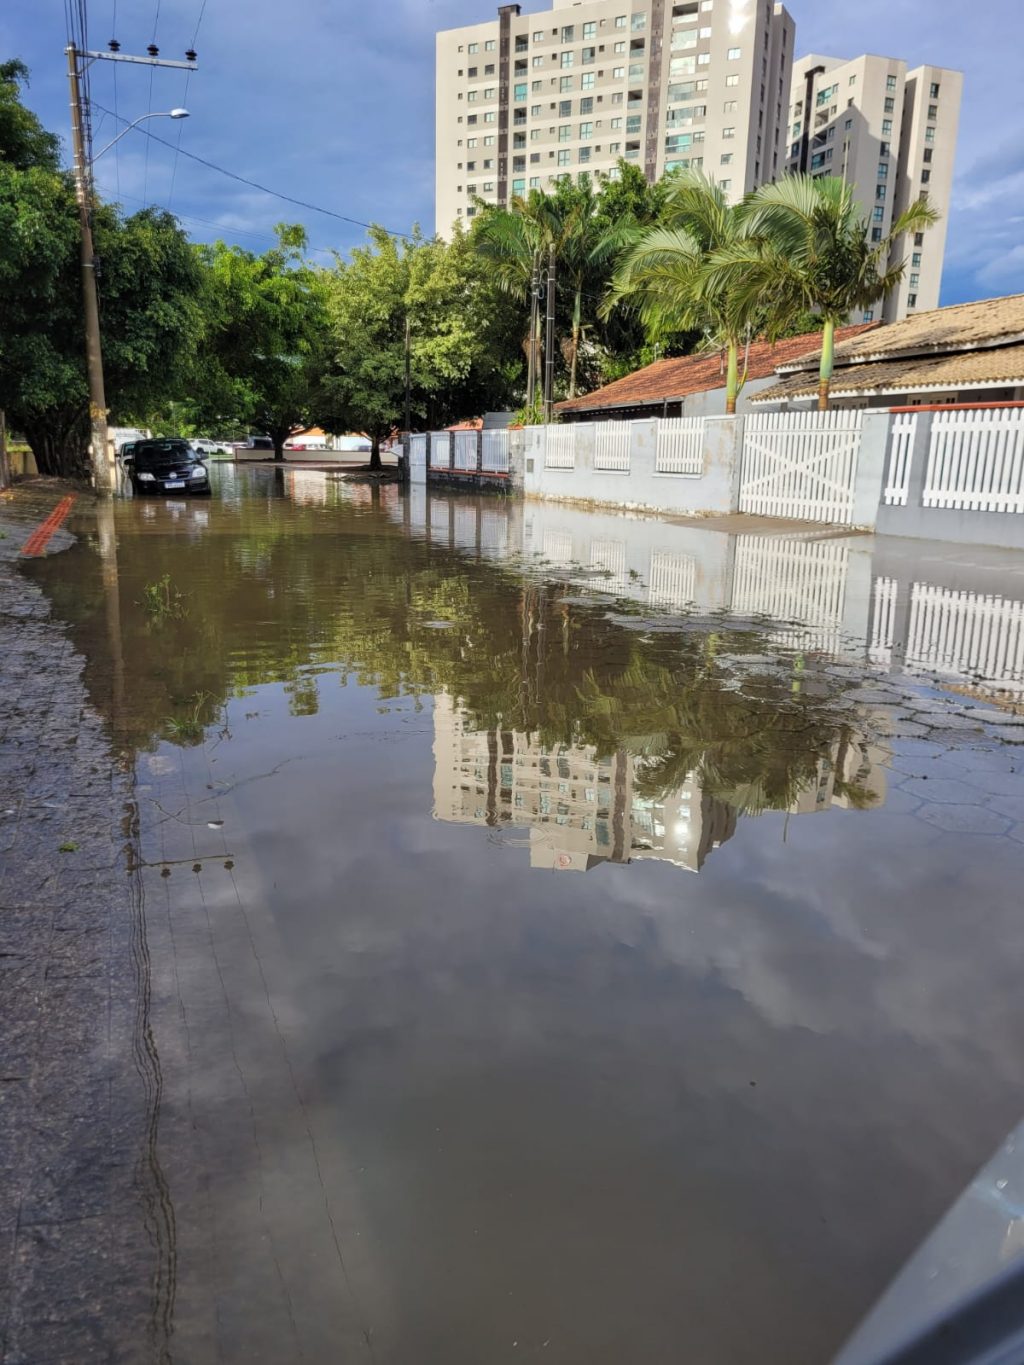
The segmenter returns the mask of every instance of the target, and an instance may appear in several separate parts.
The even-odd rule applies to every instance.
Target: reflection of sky
[[[330,1160],[354,1171],[359,1230],[374,1249],[365,1266],[367,1302],[381,1304],[378,1360],[423,1359],[424,1341],[447,1360],[514,1359],[512,1339],[536,1349],[549,1339],[565,1360],[747,1360],[752,1338],[760,1361],[818,1361],[828,1353],[1015,1119],[1024,1066],[1024,1025],[1016,1008],[1022,948],[1014,886],[1021,846],[1003,838],[940,832],[898,800],[878,811],[748,819],[695,878],[664,864],[604,865],[583,878],[535,872],[519,849],[479,828],[432,820],[432,720],[406,702],[389,704],[323,676],[317,716],[290,717],[280,688],[262,687],[230,708],[232,738],[215,749],[217,782],[282,768],[219,801],[224,833],[201,830],[199,850],[230,846],[243,902],[252,907],[263,971]],[[273,1089],[274,1053],[260,1050],[265,1014],[243,993],[251,1094]],[[236,916],[210,860],[201,877],[216,932],[232,943]],[[183,759],[187,791],[205,794],[209,771],[192,750]]]

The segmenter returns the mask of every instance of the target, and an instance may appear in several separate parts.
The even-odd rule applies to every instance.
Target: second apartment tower
[[[768,0],[638,0],[627,8],[622,0],[555,0],[551,11],[522,15],[518,3],[498,7],[498,19],[436,34],[436,229],[446,236],[455,222],[472,220],[475,198],[504,204],[532,188],[550,190],[560,177],[613,172],[620,158],[635,162],[652,181],[673,167],[699,167],[717,180],[735,201],[758,184],[783,175],[789,149],[789,107],[795,30],[785,7]]]

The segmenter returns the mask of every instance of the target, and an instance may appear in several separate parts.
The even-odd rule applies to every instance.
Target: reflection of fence
[[[430,467],[437,469],[447,469],[451,467],[451,434],[447,431],[435,431],[430,433]]]
[[[835,541],[801,541],[744,534],[737,538],[732,606],[734,613],[773,617],[785,626],[795,622],[796,628],[770,632],[773,641],[831,653],[839,651],[849,556],[848,548]]]
[[[915,582],[912,586],[906,661],[907,667],[919,671],[931,671],[999,683],[1002,689],[1019,694],[1024,690],[1024,603],[993,596]]]
[[[887,473],[883,496],[886,505],[907,506],[913,449],[917,430],[918,414],[902,412],[895,415],[890,431]]]
[[[631,424],[627,421],[604,421],[595,425],[594,468],[599,470],[629,472],[630,466],[630,442]]]
[[[999,512],[1024,512],[1024,423],[1020,408],[958,409],[933,413],[923,500],[924,506]]]
[[[896,579],[880,576],[875,580],[871,635],[868,645],[868,661],[877,666],[887,668],[891,665],[896,626],[896,612],[898,588]]]
[[[657,473],[697,475],[702,473],[705,429],[705,422],[701,417],[662,419],[658,424],[655,468]]]
[[[507,428],[497,430],[484,430],[482,434],[482,452],[481,467],[484,472],[507,473],[510,467],[509,456],[509,446],[510,436]]]
[[[757,414],[744,418],[744,443],[739,502],[739,510],[762,515],[848,524],[852,522],[854,489],[862,421],[860,411],[836,410],[830,412]]]
[[[463,471],[475,471],[477,467],[477,435],[476,430],[470,431],[458,431],[453,434],[453,468]]]
[[[573,469],[575,465],[575,447],[576,429],[573,425],[543,427],[545,437],[545,468]]]
[[[596,579],[596,585],[603,590],[617,594],[627,593],[629,582],[626,566],[626,547],[623,541],[613,541],[593,540],[591,546],[591,567],[600,577]]]
[[[648,591],[650,604],[670,608],[681,609],[693,602],[696,594],[696,561],[691,554],[677,554],[661,551],[651,551]]]

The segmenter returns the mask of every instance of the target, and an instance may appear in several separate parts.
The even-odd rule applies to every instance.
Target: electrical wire
[[[224,224],[186,213],[177,212],[172,215],[179,220],[217,229],[221,232],[233,236],[243,236],[262,241],[276,241],[277,234],[271,229],[261,230],[252,229],[226,228]],[[334,258],[337,253],[334,248],[307,246],[306,251]],[[143,201],[137,196],[125,194],[120,199],[143,205]]]
[[[224,168],[182,148],[181,155],[238,182],[296,206],[366,229],[382,225],[369,223],[275,190]],[[140,126],[135,131],[173,150],[175,145]],[[415,241],[413,234],[385,227],[381,229],[392,237]],[[96,108],[108,114],[113,112],[96,103]],[[119,121],[126,124],[130,121],[122,117]]]
[[[156,67],[150,65],[147,110],[147,115],[152,112],[154,75]],[[156,46],[157,33],[160,14],[161,0],[156,0],[155,16],[151,44]],[[147,143],[145,152],[143,196],[147,196],[148,183],[149,143]]]
[[[112,74],[113,86],[114,117],[118,118],[118,78],[117,63],[113,63],[113,69]],[[115,173],[115,182],[118,195],[120,195],[119,147],[116,143],[114,149]],[[117,30],[117,0],[113,0],[111,31],[111,39],[116,40]]]

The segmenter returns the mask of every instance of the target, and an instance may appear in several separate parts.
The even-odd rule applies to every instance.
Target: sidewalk
[[[139,1360],[165,1360],[175,1276],[174,1217],[155,1151],[161,1092],[160,1066],[149,1029],[149,969],[139,887],[125,856],[133,815],[130,784],[87,701],[82,679],[83,661],[51,616],[45,598],[16,564],[20,547],[67,490],[33,485],[0,499],[0,920],[0,1357],[4,1365],[83,1364],[122,1358],[115,1343],[137,1342]],[[58,531],[46,553],[59,553],[72,542],[67,532]]]

